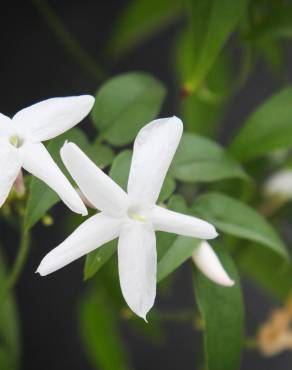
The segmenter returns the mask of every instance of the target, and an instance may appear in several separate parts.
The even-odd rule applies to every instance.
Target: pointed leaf
[[[191,30],[193,38],[194,52],[194,59],[196,62],[193,68],[192,76],[189,82],[194,89],[200,86],[206,75],[214,64],[218,56],[224,45],[241,20],[245,12],[247,4],[247,0],[239,0],[235,2],[232,0],[189,0],[189,14],[191,25]]]
[[[155,118],[159,112],[165,96],[165,89],[161,82],[157,80],[150,75],[145,73],[131,72],[114,77],[105,83],[97,92],[96,97],[95,104],[92,111],[92,118],[95,125],[105,139],[112,145],[121,146],[130,143],[135,137],[140,128]]]
[[[243,336],[244,315],[243,308],[243,303],[239,279],[235,266],[229,256],[225,253],[216,249],[220,259],[224,267],[236,284],[232,287],[225,287],[214,284],[198,271],[194,275],[194,282],[197,301],[200,313],[201,313],[204,325],[204,339],[206,370],[239,370],[240,366],[241,351]]]
[[[248,175],[244,171],[240,164],[235,161],[229,154],[225,152],[223,148],[216,143],[208,139],[201,136],[188,133],[183,135],[181,142],[170,169],[170,174],[179,180],[187,182],[209,182],[221,180],[229,178],[235,178],[248,179]]]
[[[271,249],[284,258],[289,258],[286,248],[277,233],[269,223],[256,211],[240,201],[219,193],[208,193],[198,198],[192,209],[195,214],[216,226],[220,231],[242,238],[257,242]]]
[[[292,96],[292,87],[289,87],[282,90],[263,103],[250,117],[244,124],[232,143],[230,149],[232,154],[241,161],[247,161],[264,155],[274,150],[289,148],[292,146],[292,112],[291,108]]]

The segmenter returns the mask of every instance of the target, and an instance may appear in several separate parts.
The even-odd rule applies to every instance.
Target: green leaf
[[[113,162],[109,173],[110,177],[119,185],[126,191],[127,191],[127,185],[129,174],[131,163],[132,155],[132,151],[130,150],[126,150],[118,154]]]
[[[118,18],[114,26],[109,42],[109,53],[115,56],[119,56],[162,29],[167,27],[172,22],[180,15],[182,8],[181,2],[174,0],[132,0],[127,5]]]
[[[230,149],[232,154],[241,161],[247,161],[264,155],[274,150],[289,148],[292,146],[292,112],[291,108],[292,96],[292,87],[289,87],[282,90],[263,103],[250,117],[245,123],[232,143]]]
[[[89,146],[84,150],[86,154],[98,167],[102,169],[110,165],[112,162],[115,156],[113,150],[109,147],[105,145],[101,145],[101,144],[97,142],[90,146]]]
[[[60,201],[59,196],[44,183],[40,180],[35,177],[32,177],[30,183],[30,189],[28,201],[25,214],[24,223],[26,229],[29,229],[35,225],[46,213],[53,206]],[[86,137],[81,130],[74,128],[69,131],[58,137],[50,142],[47,148],[53,158],[59,167],[64,171],[65,171],[64,167],[61,160],[59,153],[61,148],[66,140],[72,141],[78,145],[84,150],[87,146],[87,141]]]
[[[113,145],[120,146],[130,143],[134,139],[140,128],[156,117],[159,112],[165,96],[165,89],[161,82],[157,80],[150,75],[145,73],[131,72],[114,77],[105,83],[97,92],[95,104],[92,111],[92,118],[96,128],[100,131],[103,138]]]
[[[160,260],[157,266],[157,282],[161,281],[174,271],[190,257],[194,251],[200,244],[201,240],[196,239],[182,236],[178,236],[174,241]]]
[[[292,269],[292,265],[272,251],[267,249],[263,250],[262,246],[255,244],[249,244],[240,250],[237,256],[236,262],[243,274],[257,283],[260,287],[263,290],[284,303],[288,298],[291,293]]]
[[[167,175],[165,179],[157,202],[159,203],[163,203],[164,202],[172,195],[175,190],[176,186],[176,182],[175,181],[171,175]]]
[[[11,293],[7,293],[1,301],[0,306],[0,368],[4,370],[15,370],[19,369],[20,363],[20,339],[19,320],[16,305],[14,298]],[[6,275],[5,266],[2,253],[0,253],[0,279],[1,283],[5,282]]]
[[[240,366],[241,350],[242,345],[244,320],[243,303],[239,279],[235,266],[229,256],[222,251],[216,250],[224,267],[235,282],[234,287],[223,287],[215,284],[206,278],[204,275],[197,271],[194,276],[194,283],[198,306],[204,322],[204,342],[206,361],[206,370],[239,370]]]
[[[226,153],[222,147],[208,139],[194,134],[184,134],[170,169],[170,172],[176,179],[187,182],[208,182],[221,180],[229,178],[236,178],[247,179],[248,177],[239,163],[236,162],[230,155]]]
[[[283,3],[279,2],[278,4],[276,3],[269,4],[268,3],[268,8],[265,3],[265,10],[268,14],[260,14],[258,21],[252,29],[250,35],[247,35],[247,38],[252,40],[252,41],[266,37],[274,39],[277,38],[283,38],[292,39],[292,5],[287,3]],[[270,7],[269,9],[269,5],[273,5]]]
[[[188,0],[189,12],[194,49],[194,57],[195,63],[191,77],[188,82],[193,89],[197,89],[200,85],[211,68],[214,64],[219,54],[227,40],[238,25],[245,12],[247,4],[247,0],[239,0],[235,2],[232,0]]]
[[[117,248],[117,242],[118,241],[114,240],[94,250],[86,255],[84,269],[84,280],[87,280],[93,277],[101,268],[113,255],[116,252]]]
[[[107,302],[101,289],[97,289],[94,295],[93,294],[86,296],[82,303],[80,311],[81,329],[84,340],[83,343],[93,366],[98,369],[107,370],[128,370],[130,369],[122,340],[118,331],[115,312],[112,309],[110,302]]]
[[[273,228],[265,219],[265,218],[256,211],[240,201],[219,193],[208,193],[198,198],[192,209],[195,214],[215,225],[220,231],[245,239],[257,242],[268,247],[281,256],[285,258],[289,258],[286,248],[279,236]]]

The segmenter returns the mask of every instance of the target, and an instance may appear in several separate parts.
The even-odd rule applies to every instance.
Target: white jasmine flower
[[[269,196],[278,196],[285,199],[291,199],[292,197],[292,169],[285,169],[279,171],[274,174],[268,179],[264,185],[264,192]]]
[[[155,231],[159,230],[202,239],[211,239],[217,237],[217,232],[211,224],[197,218],[177,213],[155,205],[159,195],[164,179],[181,138],[183,127],[182,122],[176,117],[154,120],[147,125],[139,132],[134,144],[134,149],[128,184],[128,194],[100,169],[73,143],[66,143],[61,150],[61,155],[64,163],[86,198],[101,212],[91,217],[82,224],[60,245],[45,256],[37,271],[42,275],[47,275],[64,266],[115,238],[119,237],[118,248],[118,253],[120,284],[124,298],[131,309],[138,315],[146,320],[146,314],[154,303],[156,292],[156,272],[157,264]]]
[[[89,113],[94,103],[94,97],[86,95],[82,96],[55,98],[49,99],[33,105],[20,111],[11,119],[0,113],[0,207],[4,203],[12,187],[20,172],[22,167],[29,172],[43,181],[57,193],[63,201],[72,211],[86,215],[87,210],[80,198],[70,183],[58,167],[41,141],[43,141],[51,139],[63,133],[77,124]]]
[[[219,259],[208,242],[202,241],[192,254],[192,258],[194,262],[201,272],[205,275],[211,280],[216,283],[225,286],[230,286],[234,285],[234,281],[230,279],[230,278],[224,269]]]

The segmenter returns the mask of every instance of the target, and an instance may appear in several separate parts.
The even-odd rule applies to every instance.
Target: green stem
[[[2,299],[3,299],[8,291],[12,289],[15,285],[18,280],[19,276],[20,276],[26,261],[29,250],[30,240],[30,232],[26,230],[23,228],[21,233],[19,249],[18,248],[18,253],[15,260],[11,270],[11,272],[8,276],[0,293],[1,300]]]
[[[67,49],[81,66],[92,76],[98,80],[105,78],[105,73],[101,67],[97,64],[95,60],[79,43],[75,38],[67,29],[62,22],[59,16],[55,13],[46,0],[31,0],[39,12],[43,17],[51,29],[60,41]]]

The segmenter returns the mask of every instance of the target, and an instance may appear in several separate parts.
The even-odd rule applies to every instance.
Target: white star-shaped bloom
[[[156,275],[157,263],[155,231],[163,231],[203,239],[211,239],[217,236],[215,228],[209,223],[194,217],[185,215],[166,209],[155,204],[158,198],[164,179],[177,148],[183,131],[183,126],[180,119],[173,117],[153,121],[144,127],[139,133],[135,141],[132,162],[128,182],[128,194],[100,169],[73,143],[66,143],[61,150],[61,156],[67,168],[87,199],[101,212],[91,217],[83,223],[61,244],[45,256],[37,270],[42,276],[51,273],[119,236],[118,249],[118,255],[120,283],[123,295],[128,305],[136,314],[145,319],[148,311],[153,306],[156,294]]]
[[[21,110],[12,119],[0,113],[0,207],[4,204],[13,184],[22,168],[26,170],[43,181],[56,192],[67,206],[73,211],[84,215],[88,214],[86,208],[77,193],[52,158],[42,142],[53,138],[63,133],[77,124],[89,113],[94,103],[94,98],[85,94],[84,96],[53,98],[43,101]]]

